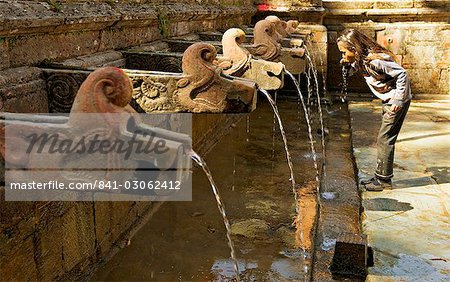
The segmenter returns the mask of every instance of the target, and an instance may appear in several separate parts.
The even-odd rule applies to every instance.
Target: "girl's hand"
[[[395,105],[391,105],[390,110],[390,111],[394,113],[398,112],[401,108],[400,106]]]

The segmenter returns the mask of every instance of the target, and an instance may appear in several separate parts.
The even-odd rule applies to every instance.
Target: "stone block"
[[[439,33],[441,38],[443,39],[442,43],[443,47],[445,50],[449,50],[450,48],[450,26],[445,29],[440,31]],[[449,53],[448,51],[447,54]]]
[[[34,113],[48,113],[48,104],[45,81],[41,77],[41,72],[38,68],[30,67],[19,67],[21,68],[8,69],[4,71],[0,72],[0,110],[7,112]]]
[[[343,9],[371,9],[374,7],[374,3],[375,1],[327,1],[323,3],[323,7],[329,9],[336,9],[334,10]]]
[[[101,32],[99,48],[100,51],[104,51],[114,49],[122,49],[127,48],[160,39],[160,35],[159,30],[157,26],[147,26],[149,27],[123,28],[117,28],[107,29]]]
[[[450,71],[450,67],[449,67],[445,69],[441,69],[440,74],[438,85],[439,93],[446,94],[450,94],[450,74],[449,76]]]
[[[8,68],[10,65],[10,61],[8,49],[7,41],[5,37],[0,37],[0,70]]]
[[[425,41],[427,41],[431,42],[427,44],[433,44],[433,42],[438,43],[435,39],[440,38],[439,33],[440,26],[439,28],[439,26],[425,28],[422,28],[419,26],[415,27],[412,27],[408,33],[408,35],[406,38],[406,42],[414,44],[415,43]]]
[[[81,31],[79,32],[75,32],[60,34],[38,34],[13,37],[8,37],[10,52],[10,64],[12,67],[25,65],[36,64],[42,62],[73,57],[98,52],[100,42],[99,33],[94,31]],[[33,53],[29,51],[33,49]]]
[[[34,260],[34,256],[35,250],[33,240],[33,236],[28,236],[27,238],[20,242],[19,247],[10,252],[2,254],[0,257],[0,276],[2,281],[36,281],[40,280],[38,274],[37,268]]]
[[[436,94],[439,92],[439,87],[438,87],[440,75],[441,70],[439,69],[413,68],[415,69],[407,69],[410,78],[412,91],[413,93]]]
[[[352,234],[341,234],[336,240],[335,250],[330,269],[333,275],[343,276],[348,277],[348,276],[365,278],[367,275],[367,268],[368,254],[367,237],[366,235]]]
[[[428,44],[424,44],[422,45],[409,45],[405,46],[405,52],[403,57],[403,61],[404,67],[411,68],[411,67],[428,68],[434,68],[442,59],[444,54],[440,47],[435,45],[431,46]]]
[[[415,0],[414,3],[414,7],[417,8],[447,8],[447,12],[450,8],[450,4],[448,1],[444,0]]]
[[[91,202],[79,202],[73,204],[63,215],[51,214],[47,215],[52,218],[44,224],[40,224],[38,233],[39,239],[39,251],[36,258],[40,271],[39,273],[42,280],[54,280],[63,277],[65,273],[71,271],[77,264],[84,263],[95,253],[95,236],[93,212]]]
[[[414,6],[414,2],[416,1],[410,0],[378,0],[374,2],[374,7],[372,8],[379,9],[394,9],[407,8],[411,8]]]
[[[179,36],[187,34],[191,32],[191,30],[194,31],[197,29],[198,32],[201,28],[201,24],[199,27],[200,22],[196,22],[197,26],[192,26],[192,22],[180,21],[182,22],[177,22],[171,25],[171,35],[175,36]],[[191,29],[194,28],[194,30]]]
[[[124,61],[123,57],[121,52],[117,51],[105,51],[107,52],[102,52],[90,55],[82,56],[75,58],[66,60],[57,64],[63,67],[72,68],[74,67],[79,68],[102,67],[100,66],[110,65],[111,62],[117,62],[122,60]],[[122,68],[126,65],[121,65]]]

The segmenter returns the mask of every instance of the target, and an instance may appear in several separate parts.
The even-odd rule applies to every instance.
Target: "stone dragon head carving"
[[[201,112],[225,112],[236,111],[236,108],[242,107],[245,108],[249,107],[252,102],[256,91],[256,84],[248,80],[240,79],[226,76],[222,74],[222,69],[212,63],[216,60],[217,51],[214,46],[206,43],[195,43],[188,48],[184,53],[182,61],[182,68],[184,77],[177,81],[177,89],[174,95],[182,107],[188,111],[196,113]]]
[[[294,34],[296,30],[299,25],[299,22],[296,20],[289,20],[288,22],[287,20],[286,33],[289,35]]]
[[[126,74],[121,69],[114,67],[105,67],[97,70],[91,73],[83,83],[78,91],[71,109],[71,113],[107,113],[132,112],[134,111],[129,105],[132,98],[133,88],[130,80]]]
[[[245,34],[243,30],[236,28],[231,28],[226,31],[223,35],[222,40],[223,56],[231,61],[231,68],[224,70],[225,74],[241,77],[248,68],[249,63],[251,58],[250,52],[241,45],[245,40]]]
[[[281,42],[282,39],[287,37],[288,35],[287,30],[286,32],[287,24],[287,23],[276,16],[270,15],[272,16],[268,16],[264,19],[272,23],[275,27],[275,37],[277,41],[277,42]]]
[[[249,51],[255,56],[261,59],[271,61],[277,61],[281,53],[281,45],[277,41],[277,37],[274,24],[267,20],[262,20],[257,22],[254,28],[254,44],[248,47]]]

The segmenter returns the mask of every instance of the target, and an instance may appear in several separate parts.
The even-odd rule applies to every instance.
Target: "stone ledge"
[[[380,21],[391,22],[413,20],[421,20],[435,22],[447,22],[450,15],[450,2],[442,0],[430,1],[409,1],[391,0],[377,1],[361,0],[359,1],[352,1],[348,3],[341,1],[329,1],[323,2],[326,10],[325,17],[325,22],[328,24],[340,23],[342,20],[350,22],[357,22],[371,20],[369,19]]]
[[[336,0],[332,1],[328,0],[329,1],[323,1],[323,7],[327,9],[337,9],[335,10],[344,9],[387,9],[410,8],[423,8],[450,9],[450,3],[445,0],[355,0],[357,1]]]
[[[450,10],[442,11],[436,9],[426,8],[399,8],[397,9],[327,9],[326,16],[358,16],[362,15],[371,16],[404,16],[404,17],[420,15],[433,15],[450,16]]]
[[[45,81],[41,77],[42,72],[38,68],[28,67],[19,67],[21,68],[10,69],[0,72],[0,111],[11,112],[34,113],[43,113],[48,112],[48,106]]]
[[[320,204],[320,211],[316,236],[315,240],[314,257],[312,275],[312,281],[334,281],[328,269],[330,265],[334,252],[334,248],[327,249],[323,249],[322,243],[326,240],[332,240],[343,234],[360,234],[361,230],[360,225],[360,212],[361,202],[358,190],[355,171],[355,164],[353,160],[350,117],[348,109],[346,104],[339,103],[332,106],[332,110],[336,111],[334,115],[327,118],[327,126],[329,129],[329,134],[327,143],[326,172],[322,177],[320,192],[333,192],[336,198],[328,200],[321,197]]]
[[[2,54],[0,58],[0,69],[12,68],[27,65],[34,65],[48,61],[53,62],[84,55],[111,50],[123,49],[157,40],[164,36],[175,36],[200,31],[216,29],[248,23],[250,16],[256,11],[252,6],[244,7],[217,5],[204,6],[197,4],[176,4],[170,3],[158,5],[145,4],[141,5],[119,4],[111,6],[105,3],[90,4],[84,3],[63,3],[60,12],[55,12],[44,2],[23,1],[7,2],[0,0],[0,50]]]
[[[146,4],[137,5],[123,4],[117,4],[112,6],[105,3],[98,3],[94,5],[85,3],[63,3],[60,11],[56,12],[45,2],[18,1],[13,3],[0,1],[0,36],[7,36],[34,33],[61,33],[70,31],[87,30],[101,30],[110,27],[117,28],[127,26],[138,27],[147,26],[150,24],[158,22],[159,17],[166,17],[171,21],[205,20],[210,19],[214,19],[228,15],[234,15],[251,14],[256,11],[254,7],[246,7],[211,5],[205,6],[197,4],[181,4],[171,3],[158,5]]]

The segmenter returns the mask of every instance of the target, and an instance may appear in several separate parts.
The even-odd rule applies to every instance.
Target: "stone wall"
[[[108,255],[114,247],[120,248],[126,246],[128,239],[128,235],[134,225],[144,219],[157,205],[147,202],[49,202],[45,203],[37,202],[2,202],[0,212],[1,235],[0,242],[0,275],[3,281],[21,281],[30,280],[34,281],[69,280],[82,277],[90,271],[94,264],[98,263]]]
[[[69,1],[58,4],[57,8],[47,2],[29,1],[0,2],[0,49],[1,53],[0,64],[0,69],[39,64],[46,61],[56,61],[69,58],[108,50],[125,48],[153,41],[163,37],[176,36],[199,31],[218,29],[241,25],[249,22],[254,10],[247,0],[214,1],[203,1],[188,0],[184,1],[137,1],[145,4],[137,4],[133,1],[97,1],[97,4]]]
[[[46,63],[112,50],[123,49],[168,37],[178,36],[199,31],[221,29],[248,24],[252,15],[255,11],[249,0],[235,0],[223,1],[205,0],[163,1],[159,0],[111,1],[0,1],[0,109],[4,111],[23,112],[49,112],[42,93],[36,89],[36,85],[42,84],[38,69],[31,67]],[[31,105],[27,101],[41,101],[36,105]]]

